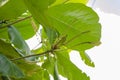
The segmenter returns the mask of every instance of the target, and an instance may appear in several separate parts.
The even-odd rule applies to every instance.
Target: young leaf
[[[0,55],[0,74],[2,74],[4,76],[8,76],[13,77],[20,78],[24,77],[24,75],[22,71],[13,63],[9,60],[3,55],[2,54],[1,52]]]
[[[86,51],[79,51],[80,53],[80,55],[85,64],[92,67],[95,67],[94,63],[92,62],[90,58],[85,52]]]
[[[17,32],[17,29],[15,27],[11,26],[8,27],[8,32],[10,39],[11,43],[15,46],[16,50],[20,53],[21,56],[24,56],[32,54],[27,44],[21,36],[19,32],[18,30]]]
[[[71,49],[78,50],[83,50],[83,51],[87,49],[89,49],[95,46],[95,43],[98,43],[100,39],[101,35],[101,25],[98,23],[99,19],[96,13],[90,8],[82,4],[78,3],[69,3],[67,4],[63,4],[52,7],[51,6],[48,10],[48,16],[47,14],[48,18],[50,24],[51,23],[52,26],[61,34],[67,35],[66,42],[64,45]]]
[[[44,28],[48,37],[50,44],[52,45],[57,37],[58,37],[58,32],[55,30],[49,27],[46,27]]]
[[[8,2],[2,6],[0,6],[0,20],[6,20],[13,19],[18,17],[27,10],[26,9],[26,8],[23,2],[21,1],[23,0],[16,0],[18,1],[14,0],[8,0],[10,1],[6,1]]]
[[[70,61],[68,53],[64,51],[60,51],[62,52],[56,52],[57,58],[58,67],[58,71],[59,71],[61,75],[68,78],[68,80],[90,80],[90,78],[84,73],[79,69]]]

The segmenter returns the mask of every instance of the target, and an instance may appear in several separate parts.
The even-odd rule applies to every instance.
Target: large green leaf
[[[71,49],[78,50],[83,50],[83,51],[90,48],[94,47],[98,42],[99,44],[99,42],[101,35],[101,25],[98,23],[99,19],[96,13],[90,8],[82,4],[78,3],[69,3],[67,4],[63,4],[52,7],[48,9],[48,16],[47,16],[49,20],[49,22],[52,26],[53,27],[58,30],[61,35],[64,35],[62,34],[67,35],[66,41],[64,45]]]
[[[35,0],[37,1],[33,0],[24,0],[25,3],[30,11],[33,11],[32,8],[35,8],[39,11],[42,12],[47,9],[48,9],[49,1],[50,0]],[[35,7],[33,7],[33,6],[34,6]]]
[[[1,52],[0,55],[0,74],[5,75],[3,76],[8,76],[13,77],[20,78],[24,77],[24,75],[22,71],[13,63],[9,60],[3,55],[2,54]]]
[[[23,0],[26,5],[28,9],[32,15],[39,23],[44,24],[42,23],[47,23],[46,19],[45,18],[45,12],[48,8],[49,2],[49,0]]]
[[[1,6],[0,7],[0,20],[6,20],[13,19],[18,17],[27,10],[26,9],[26,8],[23,2],[21,1],[23,0],[9,0],[5,5]]]
[[[25,40],[26,39],[30,38],[35,35],[36,32],[35,32],[38,28],[39,24],[38,26],[32,18],[31,18],[29,19],[28,19],[13,25],[14,26],[17,28]],[[34,28],[35,28],[35,29],[34,30]]]
[[[69,79],[67,80],[90,80],[90,78],[84,73],[79,69],[70,61],[68,53],[64,51],[60,51],[62,52],[56,52],[57,57],[58,69],[59,73],[63,76],[67,78]]]
[[[80,53],[80,55],[85,64],[92,67],[95,67],[94,63],[92,62],[90,58],[86,53],[85,51],[79,51]]]
[[[17,29],[15,27],[11,26],[8,27],[8,32],[10,39],[11,43],[15,46],[16,50],[22,55],[20,56],[24,56],[32,54],[27,44],[21,36],[19,32],[18,30],[17,32]]]

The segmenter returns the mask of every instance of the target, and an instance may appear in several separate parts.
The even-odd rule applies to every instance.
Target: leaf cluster
[[[101,26],[99,22],[99,18],[97,14],[89,7],[86,6],[87,0],[1,0],[0,3],[0,80],[50,80],[50,76],[51,74],[54,79],[55,80],[60,80],[60,75],[61,75],[69,80],[90,80],[90,77],[86,75],[87,74],[83,72],[70,61],[70,57],[69,55],[70,51],[75,50],[79,52],[82,60],[83,60],[86,65],[93,67],[95,66],[88,55],[85,51],[99,45],[100,44],[101,30]],[[30,38],[38,33],[38,35],[37,36],[41,37],[41,41],[39,42],[42,46],[36,49],[31,50],[25,40]],[[40,26],[42,26],[42,29],[40,29]]]

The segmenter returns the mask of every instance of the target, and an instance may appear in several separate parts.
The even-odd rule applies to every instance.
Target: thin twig
[[[7,24],[1,27],[0,28],[4,28],[17,23],[30,18],[33,16],[29,16],[24,18],[23,18],[15,21]]]
[[[41,56],[48,53],[52,52],[54,50],[49,50],[44,52],[43,52],[39,54],[35,54],[26,56],[13,59],[10,60],[13,61],[14,61],[27,58],[35,56]]]

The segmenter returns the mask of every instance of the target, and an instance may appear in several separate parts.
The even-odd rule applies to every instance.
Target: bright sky
[[[120,80],[120,0],[96,0],[90,0],[88,5],[93,7],[94,9],[98,14],[100,18],[100,22],[102,26],[102,36],[101,40],[102,44],[99,46],[89,50],[87,52],[90,57],[94,62],[95,64],[95,68],[92,68],[87,66],[80,60],[79,55],[79,54],[72,53],[71,56],[72,56],[71,59],[78,67],[88,74],[91,78],[91,80]],[[32,42],[35,44],[39,44],[36,42],[36,43]],[[94,6],[93,3],[94,1],[95,1]],[[31,47],[32,48],[35,46]]]

